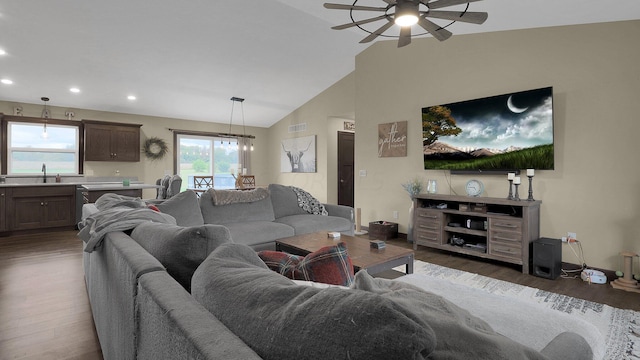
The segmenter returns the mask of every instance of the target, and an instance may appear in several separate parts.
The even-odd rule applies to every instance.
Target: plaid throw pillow
[[[354,274],[353,265],[343,241],[335,245],[324,247],[303,257],[282,252],[266,250],[258,253],[259,256],[270,269],[293,280],[304,280],[336,285],[351,286],[354,280]]]

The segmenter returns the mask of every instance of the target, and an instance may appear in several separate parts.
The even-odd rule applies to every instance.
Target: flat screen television
[[[552,87],[536,89],[422,108],[424,169],[450,170],[454,173],[503,173],[525,169],[554,170],[553,101],[553,92]]]

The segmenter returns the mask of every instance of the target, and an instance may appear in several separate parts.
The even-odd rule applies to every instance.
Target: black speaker
[[[562,268],[562,243],[560,239],[540,238],[540,239],[533,241],[533,248],[532,273],[536,276],[549,279],[555,279],[560,276]]]

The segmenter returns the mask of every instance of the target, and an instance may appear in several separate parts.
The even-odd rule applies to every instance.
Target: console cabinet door
[[[85,161],[123,161],[136,162],[140,160],[140,154],[141,150],[140,143],[140,125],[132,124],[111,123],[83,120],[84,124],[85,140]]]
[[[421,245],[426,245],[433,244],[438,245],[442,244],[443,235],[443,215],[442,211],[418,208],[415,215],[416,220],[414,227],[415,236],[414,237],[416,244]]]
[[[521,219],[507,218],[503,219],[491,218],[489,220],[489,253],[497,257],[506,258],[506,260],[517,263],[522,263],[522,247],[527,244],[523,244],[523,228]]]

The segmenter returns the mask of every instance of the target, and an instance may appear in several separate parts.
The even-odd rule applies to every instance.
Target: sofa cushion
[[[348,233],[353,229],[353,224],[348,220],[342,217],[328,216],[307,214],[305,215],[292,215],[279,218],[274,221],[293,227],[296,235],[311,233],[321,231],[336,231]]]
[[[343,241],[335,245],[323,247],[305,256],[292,255],[284,252],[272,251],[262,251],[258,253],[259,256],[270,269],[293,280],[303,280],[336,285],[350,286],[353,283],[354,275],[353,265]]]
[[[186,190],[160,203],[155,204],[158,209],[163,213],[169,214],[175,218],[177,225],[184,226],[193,226],[202,225],[205,223],[198,203],[197,195],[191,190]]]
[[[438,359],[497,359],[564,360],[593,359],[593,354],[589,345],[582,337],[576,334],[559,334],[558,339],[550,342],[541,353],[494,331],[488,323],[446,299],[442,297],[407,283],[379,278],[374,278],[366,272],[360,271],[355,277],[353,288],[377,294],[382,298],[398,304],[426,325],[430,326],[433,330],[437,339],[436,348],[429,358]]]
[[[192,295],[264,359],[368,359],[422,359],[427,357],[435,347],[434,335],[430,328],[419,324],[402,307],[371,292],[347,290],[335,287],[323,289],[296,285],[290,280],[270,270],[251,248],[238,244],[223,244],[210,255],[195,272],[192,281]]]
[[[138,324],[135,339],[137,346],[135,356],[114,358],[121,359],[155,360],[162,359],[194,359],[247,360],[260,360],[260,357],[256,354],[212,314],[199,303],[179,285],[163,270],[145,274],[140,277],[136,296]]]
[[[274,214],[276,219],[292,215],[299,215],[304,214],[308,215],[310,214],[299,206],[297,196],[293,190],[288,186],[277,184],[270,184],[268,188],[271,195],[271,202],[272,200]]]
[[[162,178],[161,182],[162,190],[162,199],[166,199],[167,197],[167,192],[171,179],[171,175],[166,175]]]
[[[205,223],[210,224],[219,224],[223,225],[231,223],[238,223],[252,221],[272,221],[275,219],[271,202],[271,197],[269,196],[264,199],[253,202],[245,203],[237,203],[225,205],[214,205],[212,198],[211,193],[207,191],[202,194],[200,198],[200,209]]]
[[[166,198],[170,198],[180,193],[180,191],[182,184],[182,178],[178,175],[176,174],[171,176],[168,186],[166,190]]]
[[[132,238],[159,261],[166,269],[168,273],[188,291],[190,290],[191,278],[195,270],[210,253],[221,244],[231,242],[231,238],[227,228],[217,225],[202,225],[190,227],[183,227],[174,225],[149,222],[138,225],[131,234]]]

